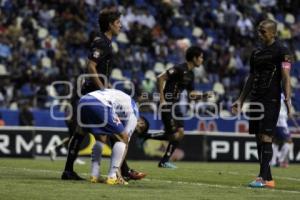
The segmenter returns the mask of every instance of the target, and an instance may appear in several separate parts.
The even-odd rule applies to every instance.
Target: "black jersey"
[[[258,101],[273,100],[275,99],[280,100],[280,96],[282,88],[281,87],[281,67],[283,62],[290,62],[290,57],[288,49],[282,45],[277,39],[272,45],[257,49],[253,51],[250,60],[250,73],[254,75],[254,80],[251,91],[250,96],[251,101]]]
[[[88,57],[88,59],[93,61],[97,63],[96,69],[97,69],[98,74],[104,75],[107,79],[105,83],[102,77],[100,79],[104,85],[109,83],[109,78],[111,74],[112,68],[112,58],[113,56],[112,51],[111,40],[110,40],[102,33],[101,32],[100,36],[95,38],[91,45],[90,50]],[[85,86],[92,87],[93,83],[91,79],[86,79]],[[94,88],[97,89],[99,88]]]
[[[166,73],[167,73],[168,79],[165,85],[164,92],[165,100],[168,102],[176,102],[179,100],[180,94],[185,88],[189,91],[190,91],[194,89],[194,75],[193,71],[188,69],[187,63],[183,63],[183,64],[176,65],[172,68],[168,69]]]

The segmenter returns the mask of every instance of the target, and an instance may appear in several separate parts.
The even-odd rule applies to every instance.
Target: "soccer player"
[[[135,129],[140,134],[148,131],[149,123],[143,118],[139,117],[139,112],[135,102],[130,96],[119,90],[111,89],[104,89],[91,92],[81,98],[78,104],[79,128],[79,132],[83,135],[91,133],[95,136],[96,140],[101,141],[101,145],[107,141],[107,136],[114,138],[116,142],[112,145],[112,153],[109,173],[105,183],[110,184],[127,184],[118,173],[122,162],[126,154],[126,151],[129,140]],[[98,166],[92,166],[92,178],[93,182],[97,182],[99,175],[99,170],[102,150],[97,154],[92,154],[92,159],[98,163]]]
[[[115,9],[104,9],[100,11],[98,21],[100,29],[100,33],[99,37],[96,37],[92,43],[91,46],[87,64],[87,72],[92,77],[86,78],[81,90],[81,94],[85,95],[86,94],[93,91],[106,88],[109,86],[109,78],[111,73],[112,65],[111,67],[113,56],[111,43],[112,37],[118,35],[121,29],[121,25],[120,18],[121,14]],[[72,122],[70,126],[73,132],[75,132],[70,142],[69,146],[67,159],[64,171],[61,178],[65,180],[81,180],[83,179],[74,172],[73,167],[74,162],[78,154],[79,148],[80,148],[78,144],[83,140],[83,135],[76,133],[77,120],[76,115],[77,102],[79,98],[75,93],[72,103],[73,109],[73,115]],[[125,159],[121,168],[121,172],[123,176],[128,177],[134,179],[139,179],[144,178],[146,174],[130,169],[127,164]],[[92,149],[95,151],[99,151],[99,144]]]
[[[288,115],[290,115],[291,109],[291,91],[290,82],[291,56],[287,48],[282,45],[280,41],[276,39],[277,31],[277,27],[276,22],[268,19],[260,22],[257,28],[258,37],[262,43],[262,46],[253,51],[250,60],[250,74],[244,87],[238,99],[232,104],[232,113],[238,113],[246,98],[250,93],[249,132],[251,134],[255,134],[257,143],[257,148],[260,165],[260,170],[257,178],[248,185],[251,187],[264,187],[273,188],[276,186],[271,174],[270,163],[272,156],[272,142],[280,109],[280,99],[282,88],[285,97],[284,102],[286,106]]]
[[[169,160],[179,143],[182,139],[184,135],[184,125],[182,120],[183,114],[180,109],[179,100],[181,92],[185,89],[188,90],[189,98],[197,100],[201,98],[202,94],[198,91],[194,91],[194,76],[193,69],[200,66],[203,61],[203,52],[199,47],[193,46],[187,49],[185,59],[186,57],[186,62],[176,65],[173,67],[162,73],[158,76],[158,80],[160,96],[160,101],[162,121],[164,125],[164,134],[151,137],[151,139],[165,140],[169,141],[166,151],[159,163],[158,166],[164,168],[178,168],[173,164]]]
[[[281,95],[281,104],[279,116],[276,128],[273,145],[272,144],[273,150],[273,156],[271,161],[271,165],[285,168],[288,167],[289,159],[288,155],[290,150],[292,150],[292,140],[288,126],[287,122],[288,118],[287,111],[284,102],[284,97],[285,96]],[[279,151],[279,146],[281,146],[280,150]]]

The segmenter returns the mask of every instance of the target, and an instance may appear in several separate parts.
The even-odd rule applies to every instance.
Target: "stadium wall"
[[[256,144],[253,136],[242,133],[231,133],[209,132],[187,131],[184,139],[179,147],[175,152],[173,156],[174,160],[196,161],[229,162],[252,162],[257,161]],[[2,127],[0,130],[0,157],[23,157],[32,158],[36,156],[47,156],[53,145],[60,143],[62,139],[68,136],[67,129],[63,128],[26,127]],[[148,140],[144,141],[134,135],[131,139],[128,154],[128,159],[137,160],[155,160],[161,157],[168,143],[164,141]],[[290,160],[294,163],[300,163],[300,135],[293,135],[294,147],[293,152],[290,152]],[[90,155],[92,146],[94,142],[92,135],[86,137],[81,148],[80,155]],[[111,150],[107,145],[104,150],[104,156],[110,156]],[[63,156],[67,154],[67,150],[63,147],[59,153],[59,156]]]

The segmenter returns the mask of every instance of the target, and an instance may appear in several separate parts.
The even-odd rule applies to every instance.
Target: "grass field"
[[[105,199],[121,200],[148,199],[154,200],[169,199],[175,200],[190,199],[202,199],[206,200],[211,199],[233,200],[238,199],[282,199],[286,200],[291,199],[299,199],[300,195],[300,165],[291,165],[288,169],[276,168],[273,169],[273,174],[277,185],[276,189],[252,189],[247,187],[247,183],[254,178],[258,169],[257,164],[225,163],[177,162],[179,168],[174,170],[166,169],[161,169],[157,167],[157,162],[139,161],[131,161],[130,164],[133,168],[147,172],[148,176],[144,180],[138,181],[130,181],[129,185],[125,186],[119,185],[113,186],[102,184],[92,184],[87,181],[64,181],[60,180],[61,171],[64,165],[64,160],[53,162],[43,159],[6,159],[0,158],[0,199],[7,200],[15,199],[30,200],[45,200],[49,199],[74,200]],[[80,166],[76,165],[75,170],[88,179],[89,164]],[[107,172],[108,161],[106,159],[102,165],[102,171]]]

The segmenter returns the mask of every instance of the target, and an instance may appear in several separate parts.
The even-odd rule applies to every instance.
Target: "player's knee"
[[[124,142],[126,144],[128,144],[129,140],[129,137],[127,133],[123,133],[115,135],[115,137],[117,141]]]
[[[272,143],[273,139],[274,138],[270,135],[265,134],[261,134],[260,137],[261,142],[270,143]]]

